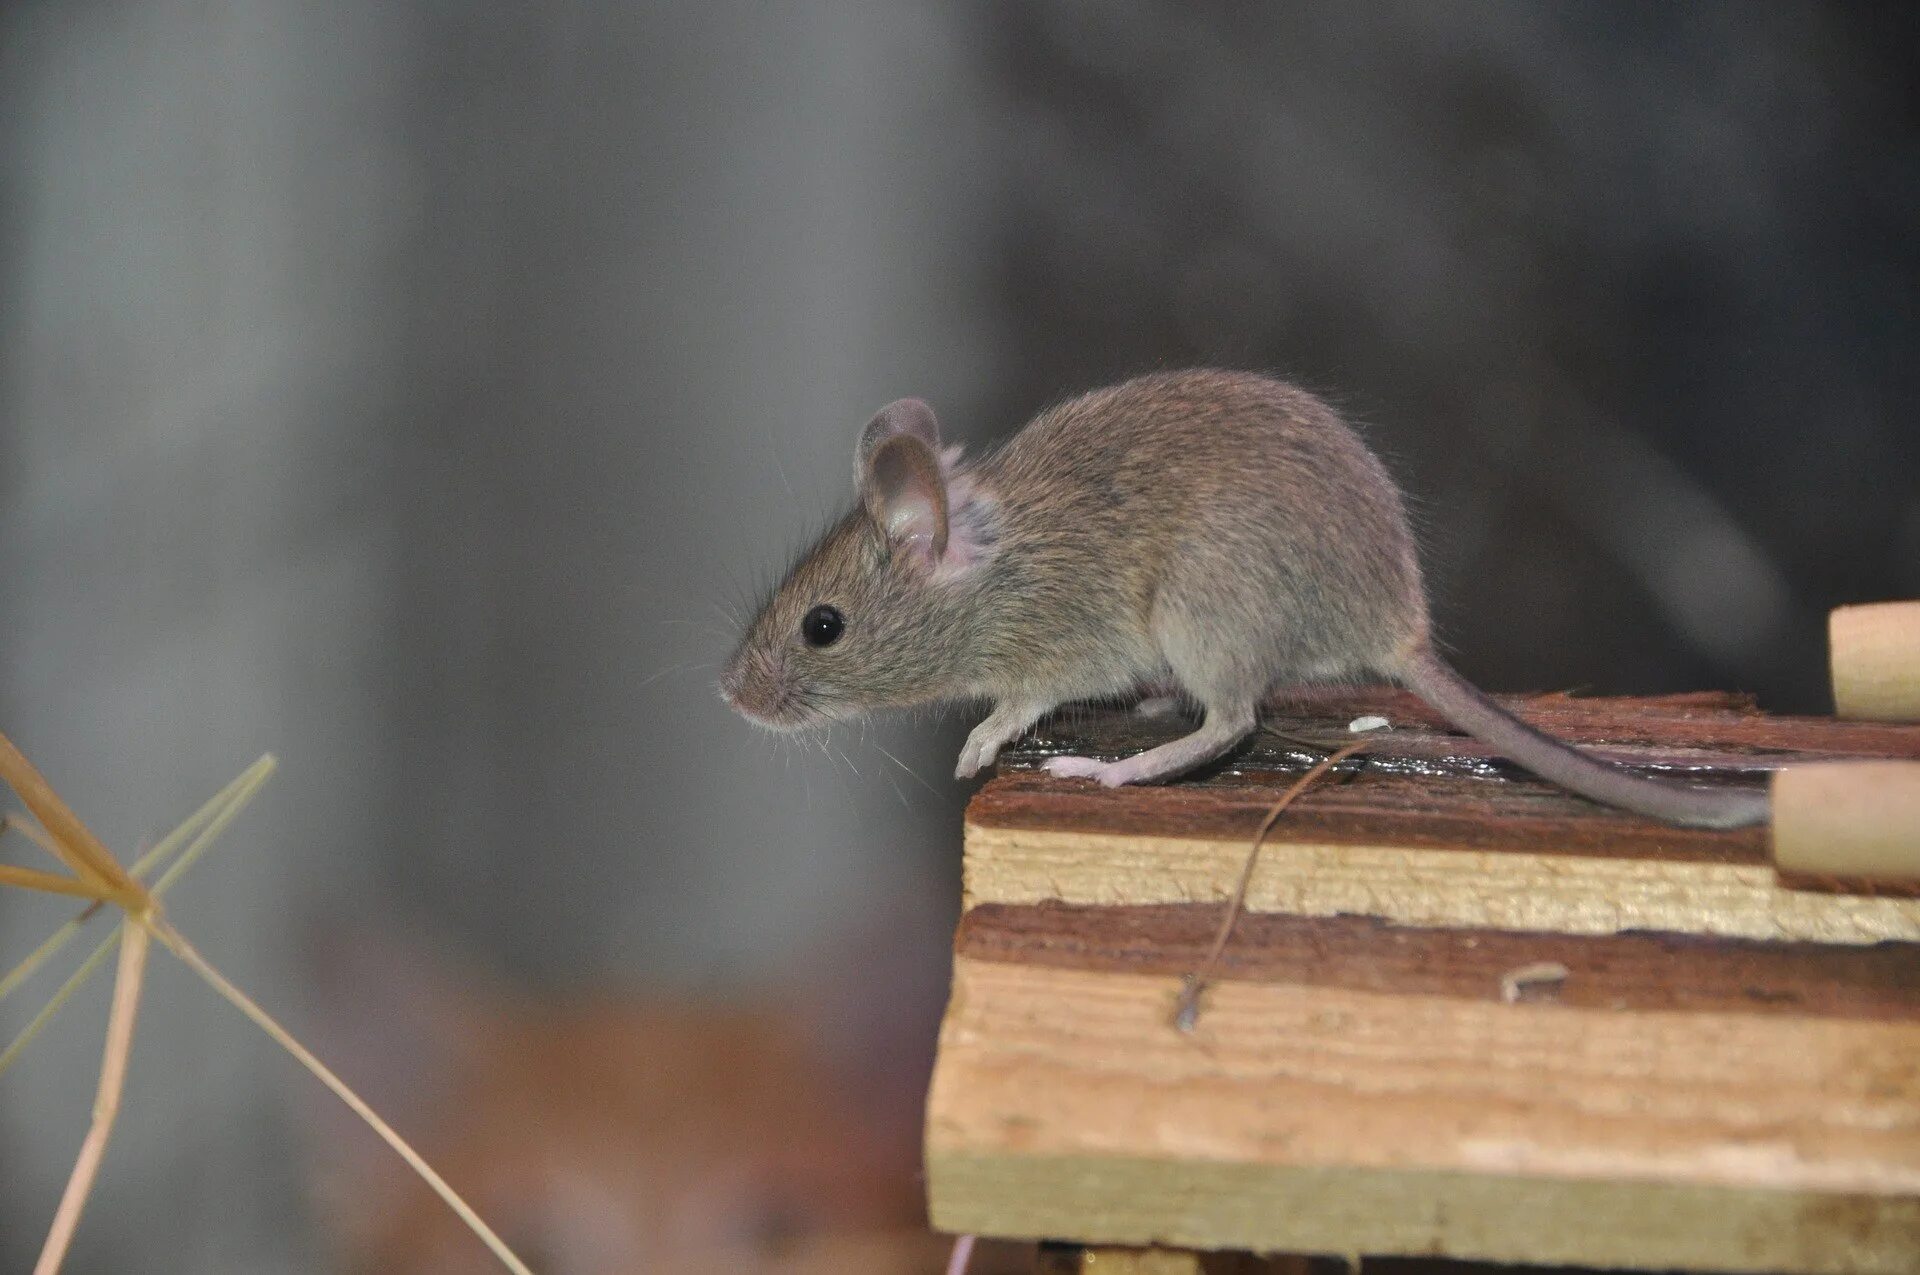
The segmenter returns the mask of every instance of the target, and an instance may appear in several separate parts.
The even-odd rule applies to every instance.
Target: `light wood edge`
[[[1372,1256],[1414,1255],[1627,1269],[1777,1272],[1795,1275],[1910,1275],[1920,1268],[1920,1200],[1846,1195],[1817,1197],[1744,1189],[1656,1186],[1633,1182],[1546,1181],[1432,1173],[1303,1168],[1278,1172],[1255,1166],[1078,1157],[933,1151],[927,1160],[936,1228],[1010,1238],[1044,1236],[1106,1244],[1127,1243],[1339,1253],[1363,1251]]]
[[[1623,1180],[1821,1194],[1857,1193],[1920,1198],[1920,1070],[1920,1022],[1698,1010],[1624,1010],[1460,999],[1300,984],[1220,982],[1210,990],[1197,1030],[1181,1033],[1170,1024],[1180,979],[1006,963],[958,957],[926,1114],[928,1147],[952,1151],[1014,1147],[1025,1154],[1092,1154],[1254,1164],[1419,1170],[1552,1179]]]
[[[1367,915],[1406,925],[1598,934],[1640,929],[1754,939],[1854,944],[1920,940],[1920,899],[1808,892],[1781,886],[1772,866],[1395,847],[1282,843],[1266,845],[1247,894],[1249,911],[1310,916]],[[1245,862],[1249,842],[1026,830],[968,824],[964,867],[966,908],[987,902],[1026,905],[1049,901],[1102,906],[1226,901]]]
[[[1920,721],[1920,601],[1900,601],[1836,608],[1829,616],[1830,667],[1836,716],[1858,720],[1893,721]]]

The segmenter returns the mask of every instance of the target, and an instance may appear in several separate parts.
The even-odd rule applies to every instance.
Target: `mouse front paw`
[[[976,741],[970,738],[962,749],[954,772],[956,780],[972,778],[996,760],[1000,747],[999,740]]]

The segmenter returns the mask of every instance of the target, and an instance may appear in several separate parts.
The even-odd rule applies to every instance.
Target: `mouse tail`
[[[1496,748],[1522,767],[1560,786],[1599,803],[1686,826],[1725,828],[1760,824],[1769,820],[1770,804],[1766,791],[1703,788],[1644,777],[1588,754],[1529,725],[1475,687],[1424,644],[1401,660],[1399,679],[1455,727]]]

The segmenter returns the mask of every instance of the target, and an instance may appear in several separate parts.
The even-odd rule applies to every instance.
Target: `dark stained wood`
[[[1870,946],[1774,943],[1646,933],[1593,936],[1395,927],[1371,918],[1249,914],[1240,919],[1218,969],[1218,980],[1292,984],[1404,995],[1501,1001],[1503,975],[1525,966],[1556,962],[1570,971],[1565,981],[1528,988],[1520,998],[1581,1008],[1759,1014],[1895,1021],[1920,1021],[1920,944],[1886,943]],[[1179,976],[1199,965],[1219,923],[1220,907],[1202,904],[1107,907],[979,905],[965,913],[955,937],[956,956],[978,960],[1102,972]]]
[[[1586,802],[1499,760],[1475,741],[1441,729],[1431,711],[1409,694],[1384,688],[1321,690],[1312,697],[1312,714],[1276,711],[1230,758],[1172,785],[1108,791],[1081,781],[1056,780],[1036,768],[1048,757],[1068,751],[1118,756],[1165,741],[1187,728],[1180,720],[1146,718],[1123,709],[1076,708],[1057,715],[1003,755],[1000,774],[977,794],[967,813],[975,826],[1081,833],[1219,839],[1250,836],[1274,799],[1328,748],[1349,740],[1348,721],[1377,712],[1396,724],[1369,736],[1369,749],[1299,799],[1274,833],[1275,842],[1368,844],[1751,864],[1768,862],[1767,831],[1681,829]],[[1760,785],[1769,769],[1795,761],[1850,757],[1920,758],[1920,726],[1765,716],[1740,696],[1700,695],[1586,701],[1566,694],[1505,699],[1539,727],[1639,770],[1701,784]]]
[[[1586,1267],[1578,1267],[1500,1264],[1438,1258],[1368,1258],[1358,1267],[1358,1275],[1619,1275]],[[1328,1270],[1325,1275],[1357,1275],[1344,1270]],[[1316,1268],[1311,1275],[1323,1275]]]
[[[1542,730],[1616,760],[1645,767],[1711,771],[1765,770],[1792,760],[1887,757],[1920,759],[1920,725],[1766,715],[1737,697],[1705,695],[1587,699],[1562,694],[1494,697]],[[1346,725],[1356,717],[1375,714],[1387,717],[1393,727],[1374,736],[1380,754],[1431,761],[1448,770],[1479,774],[1497,753],[1446,726],[1432,710],[1411,694],[1387,688],[1350,688],[1269,706],[1261,716],[1266,730],[1248,741],[1234,758],[1240,767],[1298,766],[1299,750],[1284,735],[1321,741],[1350,738]],[[1181,718],[1147,717],[1122,709],[1076,705],[1055,714],[1006,754],[1010,762],[1038,761],[1064,750],[1127,752],[1171,738],[1191,728]]]
[[[1033,1268],[1035,1275],[1079,1275],[1082,1262],[1082,1250],[1079,1246],[1059,1243],[1042,1243],[1037,1249]]]
[[[1348,1265],[1342,1260],[1287,1256],[1267,1256],[1233,1252],[1187,1253],[1188,1258],[1197,1263],[1200,1275],[1347,1275]],[[1086,1249],[1076,1245],[1057,1243],[1038,1246],[1033,1269],[1037,1275],[1098,1275],[1114,1266],[1116,1257],[1124,1257],[1128,1249]],[[1461,1275],[1479,1275],[1485,1268],[1460,1268]],[[1118,1275],[1129,1275],[1124,1269]]]
[[[1783,887],[1798,891],[1872,897],[1907,898],[1920,898],[1920,881],[1904,881],[1854,876],[1844,877],[1803,873],[1783,870],[1778,873],[1778,881]]]
[[[1678,828],[1594,804],[1516,772],[1504,781],[1396,772],[1364,754],[1343,763],[1322,782],[1300,796],[1269,836],[1269,844],[1302,843],[1392,845],[1441,849],[1641,858],[1756,865],[1769,861],[1766,829],[1711,830]],[[1305,767],[1295,772],[1241,775],[1236,782],[1184,782],[1152,788],[1102,789],[1082,781],[1061,781],[1034,770],[1005,771],[975,794],[966,815],[969,825],[1039,831],[1249,841],[1270,807]]]
[[[1529,695],[1498,695],[1494,698],[1536,726],[1574,742],[1595,745],[1613,743],[1672,746],[1754,754],[1753,764],[1764,764],[1764,754],[1776,751],[1806,757],[1886,756],[1920,758],[1920,724],[1855,721],[1762,713],[1749,696],[1716,692],[1655,696],[1588,697],[1555,692]],[[1334,689],[1272,702],[1262,717],[1285,730],[1288,722],[1330,723],[1342,731],[1352,717],[1373,713],[1388,717],[1398,734],[1410,726],[1461,739],[1431,708],[1410,693],[1385,687]]]

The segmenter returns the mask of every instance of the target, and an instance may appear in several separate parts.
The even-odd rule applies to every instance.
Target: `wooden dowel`
[[[1920,601],[1903,601],[1837,608],[1831,612],[1829,624],[1831,673],[1836,715],[1842,718],[1887,721],[1920,721]]]
[[[1920,761],[1862,761],[1798,764],[1775,772],[1772,779],[1772,831],[1775,862],[1780,871],[1819,877],[1855,878],[1889,882],[1920,882]]]

